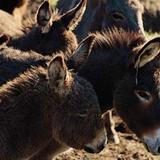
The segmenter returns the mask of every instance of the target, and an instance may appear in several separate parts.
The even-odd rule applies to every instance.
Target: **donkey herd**
[[[37,0],[33,1],[25,0],[0,0],[0,99],[0,160],[50,160],[57,155],[67,150],[71,147],[77,149],[83,149],[87,152],[92,153],[100,153],[106,145],[107,148],[107,134],[105,123],[107,114],[110,109],[115,108],[117,113],[127,125],[142,141],[148,151],[155,155],[160,155],[160,63],[159,59],[160,55],[160,36],[149,41],[145,37],[142,18],[143,8],[139,0],[59,0],[57,4],[58,11],[53,9],[48,0]],[[28,11],[33,10],[30,2],[40,4],[35,14],[29,16]]]

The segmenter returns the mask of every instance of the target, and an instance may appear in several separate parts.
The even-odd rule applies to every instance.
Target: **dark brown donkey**
[[[1,147],[0,156],[0,160],[9,160],[22,159],[51,160],[53,156],[65,150],[69,147],[80,149],[84,149],[89,152],[96,153],[100,152],[104,148],[106,141],[106,134],[101,117],[101,113],[96,95],[90,83],[74,74],[68,70],[64,62],[64,59],[62,55],[56,55],[51,61],[47,69],[40,67],[33,68],[22,74],[15,79],[2,86],[0,89],[0,140],[0,149]],[[46,150],[52,146],[53,150]]]
[[[138,137],[140,137],[146,146],[149,151],[156,155],[160,155],[160,58],[159,60],[160,54],[160,37],[152,40],[145,44],[145,45],[138,48],[133,52],[131,52],[132,58],[129,62],[128,70],[121,80],[119,82],[114,93],[114,105],[117,109],[118,113],[127,124],[132,131],[136,133]]]
[[[138,32],[144,33],[143,24],[142,19],[143,7],[138,0],[88,0],[88,3],[86,11],[82,20],[78,27],[77,26],[76,33],[77,35],[80,40],[87,36],[88,32],[99,31],[103,30],[101,29],[106,29],[111,28],[114,26],[119,27],[117,28],[122,27],[123,29]],[[71,8],[81,0],[59,0],[57,4],[58,9],[63,12],[70,9]]]
[[[102,111],[104,112],[113,106],[113,94],[116,87],[117,82],[125,73],[127,69],[128,58],[133,49],[141,44],[143,44],[145,41],[144,37],[140,34],[127,32],[123,30],[114,29],[106,32],[92,34],[89,36],[95,36],[95,40],[89,42],[87,37],[80,45],[68,62],[68,67],[77,70],[78,74],[88,80],[93,86],[98,96]]]
[[[159,74],[160,67],[159,63],[160,43],[160,38],[154,39],[145,44],[144,37],[136,33],[131,33],[123,31],[113,30],[109,32],[99,33],[95,34],[95,38],[94,42],[90,44],[84,40],[80,45],[69,64],[78,71],[78,75],[79,75],[90,81],[94,88],[98,96],[101,107],[103,112],[113,106],[117,109],[118,113],[127,124],[131,130],[146,143],[150,151],[155,154],[160,154],[160,121],[159,92],[160,72]],[[86,52],[88,50],[91,52]],[[83,62],[83,65],[80,64]]]
[[[64,54],[66,59],[70,56],[77,46],[77,41],[76,37],[72,31],[78,24],[85,10],[86,6],[86,0],[81,0],[81,2],[74,8],[63,15],[59,15],[56,11],[56,13],[52,13],[52,11],[51,7],[48,2],[49,1],[44,1],[40,7],[37,14],[37,25],[36,27],[32,27],[30,32],[19,38],[12,41],[7,45],[23,51],[28,51],[32,50],[43,55],[51,55],[56,52],[63,51]]]

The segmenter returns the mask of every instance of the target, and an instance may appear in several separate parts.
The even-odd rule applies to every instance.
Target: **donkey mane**
[[[0,93],[0,103],[6,103],[6,100],[12,101],[12,97],[17,97],[23,94],[27,93],[28,90],[33,90],[34,88],[38,89],[37,86],[41,81],[45,81],[46,79],[46,70],[42,67],[32,67],[32,69],[28,70],[24,73],[23,73],[18,77],[13,80],[8,82],[5,84],[1,86]],[[3,96],[3,100],[2,98]],[[11,98],[8,98],[9,97]]]
[[[145,41],[145,37],[142,35],[138,33],[132,32],[126,32],[126,31],[122,29],[118,30],[119,29],[115,28],[112,30],[100,32],[96,32],[89,35],[94,35],[96,37],[94,41],[93,48],[93,50],[100,47],[101,48],[106,48],[107,45],[110,49],[120,50],[122,48],[128,48],[132,49],[144,43]]]

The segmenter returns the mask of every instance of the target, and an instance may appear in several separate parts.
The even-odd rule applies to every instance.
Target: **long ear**
[[[137,55],[138,55],[135,60],[135,62],[134,67],[136,68],[140,68],[142,67],[156,58],[160,53],[160,37],[156,38],[150,41],[143,46],[141,50],[140,48],[140,50]]]
[[[61,17],[61,20],[65,28],[67,28],[69,30],[74,30],[75,28],[81,20],[84,13],[86,9],[87,0],[81,0],[79,4],[74,8],[69,11]]]
[[[66,93],[69,92],[69,87],[72,79],[67,70],[67,68],[64,61],[64,57],[63,56],[59,54],[60,55],[56,55],[51,61],[48,68],[48,76],[49,80],[48,78],[50,88],[59,96],[65,96]]]
[[[90,35],[81,42],[78,47],[73,54],[73,55],[69,61],[68,62],[68,66],[73,69],[78,70],[78,69],[88,58],[92,49],[92,47],[93,41],[95,37],[94,35]]]
[[[52,23],[52,9],[48,1],[47,0],[43,2],[39,8],[37,14],[37,24],[41,27],[42,27],[44,32],[46,32],[46,31],[51,24],[49,23]]]

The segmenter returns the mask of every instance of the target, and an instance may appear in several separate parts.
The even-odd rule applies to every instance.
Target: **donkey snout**
[[[91,154],[96,153],[98,153],[102,151],[105,147],[107,143],[107,135],[106,134],[101,137],[96,137],[91,143],[87,144],[84,146],[84,150],[89,153],[93,153]]]
[[[143,136],[143,141],[146,148],[146,149],[154,155],[160,155],[160,130],[159,128],[156,132],[156,134],[152,135],[147,135]]]
[[[89,153],[93,153],[92,154],[101,152],[105,147],[107,142],[106,141],[100,144],[101,145],[96,146],[90,145],[92,144],[85,145],[84,150]]]

